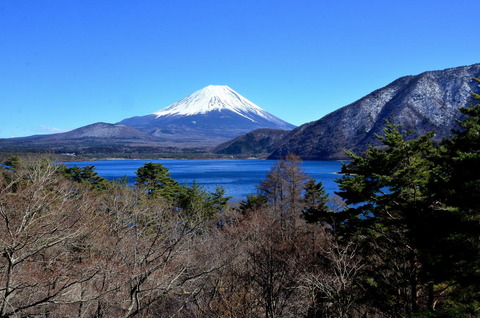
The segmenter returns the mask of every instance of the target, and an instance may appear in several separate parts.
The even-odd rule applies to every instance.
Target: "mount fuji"
[[[148,115],[129,118],[122,120],[118,124],[131,126],[145,133],[154,138],[168,141],[187,142],[200,142],[205,145],[214,145],[259,128],[268,128],[288,130],[296,127],[278,118],[259,107],[227,86],[221,85],[209,85],[184,98],[177,102]]]
[[[71,131],[63,133],[4,139],[0,139],[0,151],[26,151],[62,153],[100,153],[105,154],[116,153],[120,154],[143,153],[206,153],[211,148],[238,136],[260,128],[269,128],[287,130],[293,129],[294,126],[272,115],[248,100],[227,86],[210,85],[186,97],[175,103],[149,115],[129,118],[123,120],[116,124],[104,123],[96,123],[81,127]]]

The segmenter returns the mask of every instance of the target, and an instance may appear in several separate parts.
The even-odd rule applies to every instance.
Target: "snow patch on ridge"
[[[177,102],[166,107],[152,114],[157,118],[163,116],[171,116],[182,115],[187,116],[201,114],[205,114],[212,111],[217,111],[228,110],[254,122],[256,121],[248,114],[254,114],[269,120],[273,119],[271,115],[233,90],[229,87],[224,85],[211,85],[199,90]]]

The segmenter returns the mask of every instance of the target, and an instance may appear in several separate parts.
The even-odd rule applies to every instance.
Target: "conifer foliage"
[[[339,194],[349,206],[347,210],[349,217],[335,229],[357,243],[364,259],[363,279],[358,281],[360,287],[366,291],[362,301],[389,316],[429,313],[429,317],[458,314],[465,317],[479,315],[477,299],[478,293],[477,284],[480,258],[478,235],[480,231],[477,194],[476,186],[480,180],[478,173],[478,152],[480,145],[478,137],[479,105],[461,109],[467,116],[459,124],[462,129],[456,132],[452,139],[437,148],[430,141],[431,133],[412,140],[406,140],[399,126],[389,122],[381,140],[385,146],[383,150],[371,147],[362,155],[350,154],[353,162],[343,167],[344,176],[339,180]]]
[[[181,187],[174,179],[170,177],[170,173],[167,168],[159,163],[148,162],[143,166],[137,169],[136,173],[137,177],[135,178],[137,186],[144,188],[148,193],[152,195],[159,194],[168,200],[172,200],[178,197],[181,191]]]

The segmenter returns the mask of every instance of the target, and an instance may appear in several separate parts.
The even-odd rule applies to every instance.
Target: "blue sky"
[[[210,84],[227,85],[269,112],[296,125],[319,119],[330,112],[350,103],[402,76],[480,62],[480,42],[477,38],[480,0],[350,1],[298,0],[294,1],[230,0],[205,1],[199,0],[0,0],[0,138],[54,132],[76,128],[99,121],[114,123],[129,117],[150,114]]]

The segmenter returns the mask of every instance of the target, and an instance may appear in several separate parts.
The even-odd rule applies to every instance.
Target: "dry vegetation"
[[[347,260],[356,268],[354,249],[338,247],[332,235],[323,228],[307,224],[297,216],[290,214],[279,213],[279,202],[260,211],[245,213],[225,206],[213,219],[204,213],[188,213],[160,196],[153,196],[141,188],[132,188],[109,182],[99,189],[94,182],[71,182],[61,172],[61,167],[40,160],[13,162],[12,167],[2,169],[0,176],[0,248],[2,252],[0,260],[0,308],[2,317],[23,317],[27,316],[62,317],[287,317],[309,316],[321,302],[332,312],[350,311],[351,303],[345,307],[335,299],[356,272],[345,273],[329,266],[335,263],[340,270]],[[293,202],[300,209],[300,202]],[[318,300],[320,290],[323,298]],[[223,219],[220,227],[218,219]]]

